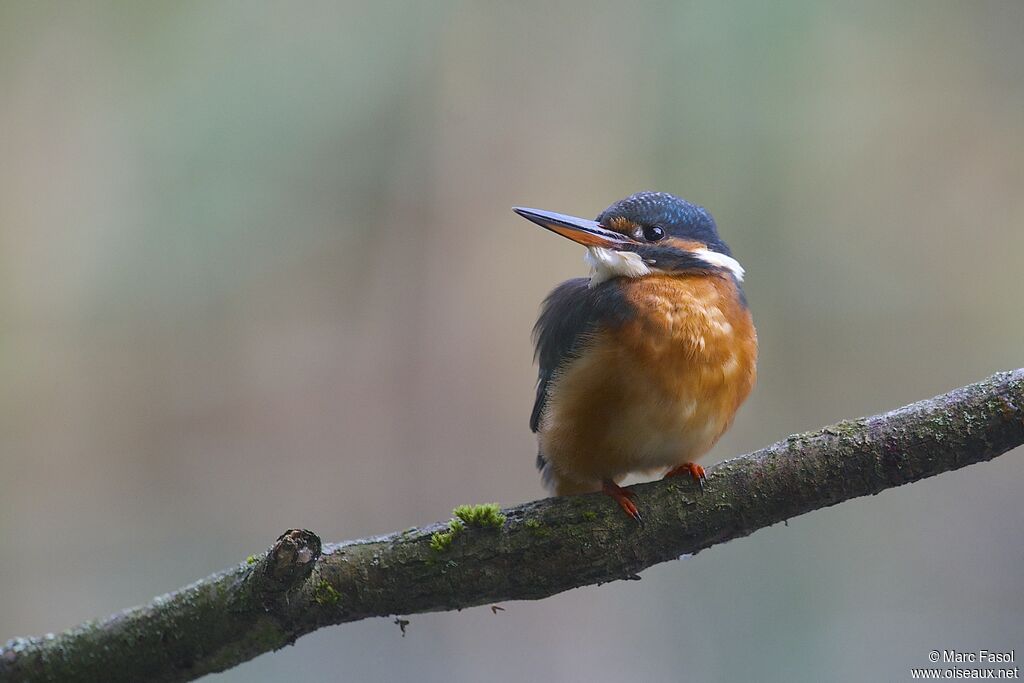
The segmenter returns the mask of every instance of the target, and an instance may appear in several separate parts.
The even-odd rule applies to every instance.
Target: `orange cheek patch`
[[[701,249],[706,249],[707,245],[701,242],[674,237],[669,237],[660,243],[684,251],[694,252]]]
[[[607,222],[607,228],[628,236],[632,236],[635,231],[639,228],[638,224],[624,217],[614,217]]]

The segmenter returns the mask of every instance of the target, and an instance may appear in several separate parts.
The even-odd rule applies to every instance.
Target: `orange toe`
[[[632,500],[635,496],[634,492],[619,486],[610,480],[605,480],[603,483],[602,491],[617,502],[623,511],[638,523],[643,525],[643,520],[636,505]]]
[[[705,469],[700,465],[696,463],[688,462],[672,468],[665,474],[664,478],[674,477],[678,476],[687,475],[700,485],[701,490],[703,490],[706,477]]]

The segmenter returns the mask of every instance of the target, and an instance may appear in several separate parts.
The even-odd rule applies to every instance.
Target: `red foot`
[[[664,475],[664,478],[674,477],[684,475],[688,475],[699,484],[701,491],[703,491],[706,478],[705,470],[701,465],[691,462],[682,464],[671,469]]]
[[[603,492],[615,500],[626,514],[643,526],[643,519],[632,499],[636,496],[633,492],[625,488],[619,486],[610,480],[603,481]]]

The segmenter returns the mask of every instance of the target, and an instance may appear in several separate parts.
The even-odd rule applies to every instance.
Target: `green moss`
[[[542,538],[550,537],[552,533],[551,529],[547,528],[543,523],[535,519],[527,519],[524,525],[532,535]]]
[[[447,551],[451,546],[454,539],[468,527],[500,529],[504,525],[506,518],[501,512],[497,503],[476,505],[461,505],[452,510],[455,517],[449,521],[447,530],[436,532],[431,536],[430,547],[437,552]]]
[[[506,520],[505,516],[501,514],[500,507],[497,503],[486,503],[488,504],[470,505],[460,505],[453,510],[453,514],[467,525],[472,527],[489,528],[501,528],[504,524]]]
[[[452,519],[449,522],[447,531],[439,532],[435,532],[431,537],[430,547],[437,552],[443,552],[449,549],[455,537],[462,533],[466,527],[460,519]]]
[[[586,510],[582,512],[583,518],[589,521],[595,521],[598,515],[595,511],[591,510]]]
[[[259,561],[259,557],[254,554],[248,556],[245,561],[247,565],[254,565]]]
[[[341,598],[340,594],[330,583],[325,580],[321,580],[316,589],[314,597],[318,604],[324,606],[332,606],[338,603]]]
[[[443,552],[449,549],[453,539],[453,535],[449,532],[437,532],[432,534],[430,544],[431,549],[437,552]]]

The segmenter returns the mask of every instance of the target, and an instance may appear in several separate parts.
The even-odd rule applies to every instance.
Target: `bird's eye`
[[[666,235],[664,229],[659,226],[645,226],[643,229],[643,237],[648,241],[652,242],[660,240]]]

